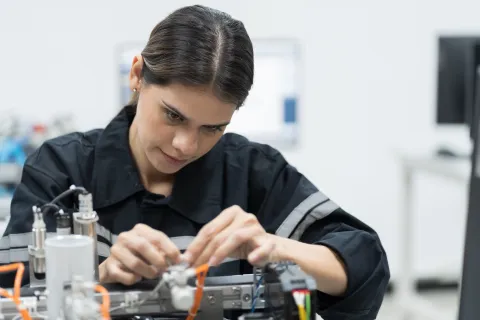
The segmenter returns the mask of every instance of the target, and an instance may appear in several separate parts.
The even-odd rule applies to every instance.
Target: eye
[[[223,131],[223,126],[215,126],[211,127],[204,127],[204,128],[208,133],[212,133],[212,134]]]
[[[167,118],[170,122],[176,122],[174,123],[182,122],[183,120],[183,118],[179,115],[174,112],[170,111],[172,110],[165,109],[165,114]]]

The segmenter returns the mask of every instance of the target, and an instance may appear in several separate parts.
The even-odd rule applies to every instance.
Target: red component
[[[45,125],[41,124],[36,124],[34,125],[33,126],[33,131],[36,133],[44,133],[47,129],[47,127]]]

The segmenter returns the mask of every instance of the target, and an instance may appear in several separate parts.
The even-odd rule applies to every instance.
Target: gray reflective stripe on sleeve
[[[28,262],[28,245],[32,244],[32,232],[27,233],[13,234],[0,238],[0,264],[16,262]],[[174,237],[170,238],[179,250],[186,250],[195,237],[193,236],[181,236],[179,237]],[[118,236],[112,233],[107,229],[97,223],[96,226],[97,235],[101,236],[105,239],[113,244],[117,241]],[[110,254],[110,244],[101,241],[97,241],[97,249],[98,255],[107,258]],[[51,237],[56,235],[56,233],[47,233],[47,237]],[[228,258],[223,263],[238,260]]]
[[[171,240],[176,246],[179,250],[184,250],[188,247],[195,237],[191,236],[182,236],[178,237],[174,237],[170,238]],[[107,244],[100,242],[98,242],[97,248],[98,254],[99,256],[107,258],[110,254],[110,248]],[[231,261],[236,261],[239,259],[227,258],[221,263],[233,262]]]
[[[196,237],[190,236],[181,236],[179,237],[174,237],[170,238],[179,250],[186,250],[191,243],[194,239]]]
[[[27,262],[28,260],[28,249],[26,248],[20,248],[16,249],[12,249],[0,251],[0,263],[3,264],[17,262]]]
[[[27,233],[12,234],[5,236],[0,239],[0,249],[6,249],[18,247],[26,247],[32,243],[32,232],[25,232]],[[106,239],[113,244],[116,240],[117,236],[110,234],[112,233],[102,226],[97,223],[96,228],[97,235],[99,235]],[[54,232],[52,233],[47,233],[47,237],[53,236],[57,234]]]
[[[113,244],[113,237],[111,232],[103,226],[97,223],[96,223],[95,227],[97,235],[101,236],[111,243]],[[115,239],[116,241],[116,236]]]
[[[0,264],[4,264],[18,262],[29,262],[28,247],[22,248],[14,248],[6,250],[0,250]],[[110,247],[108,244],[101,242],[97,242],[97,249],[98,255],[104,257],[108,257],[110,251]],[[49,237],[54,235],[56,234],[49,234]]]
[[[0,250],[4,249],[8,249],[18,247],[26,247],[32,243],[32,232],[26,232],[28,233],[11,234],[0,239]],[[97,223],[96,226],[97,235],[101,236],[109,242],[113,244],[117,241],[118,235],[113,234],[107,229],[103,226]],[[187,249],[188,245],[193,241],[194,237],[192,236],[182,236],[178,237],[172,237],[171,239],[174,244],[181,250]],[[48,233],[47,236],[48,237],[56,235],[56,233]]]
[[[307,228],[317,221],[327,216],[340,207],[332,201],[328,199],[328,201],[323,203],[319,205],[309,212],[303,221],[298,226],[294,233],[289,237],[294,240],[299,240]]]
[[[8,235],[1,238],[0,241],[0,250],[3,249],[8,249],[18,247],[26,247],[31,244],[32,244],[32,232],[26,232],[28,233],[12,234]],[[56,235],[56,233],[47,233],[47,237],[50,237]]]
[[[169,239],[176,245],[176,246],[179,250],[183,250],[187,249],[187,248],[193,240],[195,238],[192,236],[182,236],[178,237],[173,237]],[[100,256],[104,257],[108,257],[110,254],[110,248],[107,244],[100,242],[98,242],[98,252]]]
[[[100,257],[102,257],[107,258],[110,254],[110,246],[106,244],[101,242],[97,242],[97,252]]]
[[[275,234],[285,238],[290,237],[293,233],[299,224],[312,209],[325,202],[329,201],[328,197],[319,191],[312,194],[308,197],[302,202],[290,213],[277,230]]]

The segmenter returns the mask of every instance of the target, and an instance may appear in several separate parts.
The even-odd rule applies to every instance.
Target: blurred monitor
[[[472,79],[470,83],[467,87],[467,93],[469,98],[471,98],[471,101],[467,101],[466,113],[466,117],[467,123],[470,127],[470,135],[471,139],[474,139],[474,135],[477,135],[478,131],[478,121],[475,120],[478,119],[478,113],[480,109],[480,40],[474,44],[471,53],[471,57],[468,61],[470,62],[471,68],[468,69],[470,73],[469,79]]]
[[[479,271],[480,261],[480,250],[478,249],[480,244],[480,141],[480,132],[478,131],[480,119],[480,69],[477,68],[476,86],[477,86],[475,101],[473,107],[472,118],[471,135],[474,146],[472,158],[472,171],[469,186],[469,199],[463,257],[463,264],[461,277],[459,311],[458,309],[458,320],[475,320],[479,319],[480,311],[480,305],[478,298],[480,294],[480,275]]]
[[[480,63],[480,37],[470,36],[440,36],[438,40],[438,65],[437,88],[437,101],[436,124],[464,124],[471,125],[473,116],[473,106],[475,98],[476,84],[476,71],[477,67]]]
[[[479,133],[479,125],[478,121],[480,108],[480,65],[477,64],[477,66],[474,72],[475,81],[474,84],[475,86],[473,94],[474,96],[473,103],[469,106],[471,106],[469,110],[467,110],[469,119],[468,118],[468,123],[470,127],[470,137],[473,141]],[[480,46],[477,46],[477,52],[480,52]]]

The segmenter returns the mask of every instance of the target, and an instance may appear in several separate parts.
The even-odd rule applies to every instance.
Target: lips
[[[188,160],[184,160],[173,157],[169,155],[162,151],[162,152],[167,160],[172,163],[176,165],[180,165],[186,163],[187,161]]]

